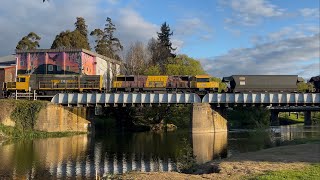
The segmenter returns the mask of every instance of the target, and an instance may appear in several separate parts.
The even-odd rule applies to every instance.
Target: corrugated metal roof
[[[6,56],[0,57],[0,64],[12,64],[12,61],[14,65],[16,61],[16,56],[14,55],[10,55]]]
[[[110,58],[99,54],[91,51],[90,50],[75,48],[67,48],[63,49],[41,49],[25,50],[16,50],[16,53],[30,53],[37,52],[41,53],[41,52],[45,53],[46,52],[83,52],[93,56],[99,57],[105,60],[110,61],[113,63],[119,64],[123,63],[121,61],[113,59]]]

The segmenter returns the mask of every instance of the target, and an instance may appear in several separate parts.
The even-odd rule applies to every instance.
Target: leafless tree
[[[127,74],[132,74],[136,75],[141,74],[143,73],[146,67],[146,63],[148,58],[148,53],[145,47],[142,42],[136,42],[132,44],[131,45],[126,55],[126,64]]]

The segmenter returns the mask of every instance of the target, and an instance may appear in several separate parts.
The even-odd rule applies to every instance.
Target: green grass
[[[280,112],[279,115],[280,124],[290,124],[303,123],[304,121],[304,115],[303,113],[299,113],[298,119],[297,120],[297,115],[292,113],[290,113],[290,116],[288,112]]]
[[[320,178],[320,163],[316,164],[314,164],[304,169],[296,170],[285,170],[269,172],[264,174],[249,178],[247,179],[254,180],[282,180],[286,179],[291,180],[319,180]]]
[[[83,132],[52,132],[34,131],[30,130],[26,131],[22,131],[14,127],[6,126],[0,124],[0,134],[1,134],[7,139],[27,139],[40,138],[59,137],[71,136],[73,135],[86,134]]]

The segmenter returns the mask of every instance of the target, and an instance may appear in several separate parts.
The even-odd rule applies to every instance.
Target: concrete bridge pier
[[[207,133],[222,132],[226,132],[227,130],[227,120],[216,111],[212,110],[210,104],[206,103],[194,103],[192,106],[192,111],[191,132],[194,133]]]
[[[304,114],[304,125],[312,125],[311,115],[311,111],[305,111]]]
[[[279,117],[279,111],[271,110],[270,122],[271,126],[279,126],[280,124],[279,119],[278,115]]]

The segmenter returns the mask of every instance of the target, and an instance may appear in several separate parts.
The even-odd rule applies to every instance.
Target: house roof
[[[49,52],[83,52],[88,54],[92,56],[95,56],[100,58],[111,62],[117,64],[121,64],[122,62],[118,60],[112,59],[110,58],[99,54],[85,49],[73,48],[67,48],[65,49],[42,49],[24,50],[16,50],[17,55],[18,54],[23,53],[42,52],[44,53]]]
[[[10,55],[6,56],[0,57],[0,65],[9,65],[17,63],[16,62],[16,56],[14,55]]]

